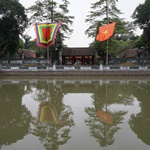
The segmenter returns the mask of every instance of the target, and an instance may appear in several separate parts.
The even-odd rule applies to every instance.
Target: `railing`
[[[43,59],[28,59],[24,60],[20,59],[15,59],[17,60],[0,60],[0,64],[5,65],[16,65],[29,64],[47,64],[47,60]]]
[[[109,60],[109,65],[116,65],[124,63],[130,63],[138,65],[150,65],[150,58],[113,58]],[[5,65],[14,65],[29,64],[39,64],[43,65],[41,64],[45,65],[47,64],[47,60],[45,59],[44,59],[38,58],[40,59],[27,59],[23,60],[21,59],[5,60],[0,60],[0,64]]]
[[[131,63],[141,65],[150,65],[150,58],[111,58],[113,59],[109,60],[109,64],[113,64],[114,65],[115,64],[116,65],[124,63]]]
[[[99,65],[87,66],[83,66],[67,65],[69,66],[65,65],[55,65],[51,66],[45,65],[32,66],[28,65],[30,66],[17,65],[13,66],[9,65],[0,65],[0,71],[118,71],[125,70],[129,71],[142,70],[150,70],[150,66],[115,66],[111,65],[109,66],[101,65],[97,66]]]
[[[47,65],[47,60],[43,59],[38,59],[20,60],[22,59],[14,60],[0,60],[0,71],[110,71],[129,70],[129,71],[142,70],[150,70],[150,58],[134,58],[130,59],[124,58],[126,59],[117,58],[109,61],[110,65],[106,66],[107,65],[90,65],[92,66],[84,65],[55,65],[51,66]],[[130,62],[135,65],[132,66],[122,66],[117,63],[123,63],[125,62]]]

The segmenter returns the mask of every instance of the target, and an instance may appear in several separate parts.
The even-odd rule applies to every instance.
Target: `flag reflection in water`
[[[48,102],[43,102],[39,104],[38,117],[39,122],[48,122],[56,124],[62,125],[62,123],[58,116],[58,114],[54,105],[52,105]]]
[[[100,120],[108,124],[113,124],[111,115],[110,115],[106,113],[102,110],[100,110],[96,112],[97,117],[98,115],[99,120]]]

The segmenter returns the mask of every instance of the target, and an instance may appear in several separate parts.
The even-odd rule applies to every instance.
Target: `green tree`
[[[95,38],[98,33],[99,27],[105,24],[111,23],[112,22],[116,22],[115,31],[115,35],[110,39],[109,40],[109,45],[107,45],[107,42],[108,41],[101,42],[94,40],[93,41],[90,45],[91,46],[99,52],[103,61],[104,65],[106,62],[106,56],[107,46],[108,46],[109,51],[109,55],[114,56],[115,56],[123,50],[122,45],[122,41],[126,36],[126,42],[131,37],[134,35],[133,32],[134,28],[133,24],[129,22],[125,22],[124,19],[119,18],[119,15],[122,14],[120,10],[116,7],[116,2],[117,4],[118,0],[99,0],[96,2],[91,4],[91,7],[92,11],[90,11],[90,15],[87,15],[87,17],[85,21],[90,24],[90,25],[86,31],[85,32],[88,36],[89,37],[93,37],[95,40]],[[118,38],[120,38],[120,41],[118,41]]]
[[[41,47],[37,46],[36,40],[34,39],[35,40],[30,40],[29,43],[29,47],[27,47],[31,50],[34,50],[36,52],[36,56],[37,58],[41,57],[42,58],[46,58],[46,49],[45,49]]]
[[[138,27],[139,25],[140,29],[143,29],[143,35],[141,36],[141,40],[139,42],[140,45],[143,46],[148,49],[149,53],[150,51],[150,39],[149,41],[150,37],[150,16],[149,18],[150,14],[150,0],[145,0],[145,2],[144,3],[139,5],[140,6],[137,6],[132,16],[133,20],[134,18],[134,22]]]
[[[86,22],[90,24],[90,25],[86,31],[85,32],[88,36],[89,37],[96,37],[96,34],[97,36],[99,26],[103,25],[104,24],[109,24],[107,23],[115,21],[116,18],[120,18],[117,16],[121,14],[121,12],[116,6],[116,2],[118,2],[118,0],[99,0],[96,2],[91,4],[91,10],[89,15],[87,15],[87,17],[85,21]]]
[[[42,0],[40,1],[36,1],[34,5],[28,8],[28,11],[31,15],[30,24],[32,24],[36,22],[49,22],[62,21],[62,24],[60,29],[57,35],[56,41],[54,45],[50,47],[51,53],[52,51],[53,61],[56,59],[58,60],[58,51],[54,51],[59,47],[61,50],[61,46],[59,45],[63,45],[63,42],[65,38],[69,38],[69,37],[73,31],[74,30],[70,28],[70,25],[72,25],[74,17],[69,15],[68,16],[69,10],[68,8],[69,4],[68,0],[62,0],[61,3],[58,3],[52,0]]]
[[[12,55],[18,50],[19,44],[19,35],[21,35],[22,34],[24,30],[27,25],[27,17],[25,13],[25,8],[17,1],[19,0],[0,0],[0,57],[1,57],[7,54]]]
[[[68,15],[69,11],[68,8],[69,2],[66,0],[62,0],[62,3],[58,3],[52,0],[42,0],[40,1],[36,1],[34,5],[28,8],[28,13],[31,13],[30,22],[30,24],[34,24],[36,22],[43,22],[47,21],[49,22],[58,21],[62,21],[61,32],[63,34],[61,34],[63,38],[69,37],[70,33],[74,32],[73,31],[73,30],[69,28],[69,25],[72,25],[73,21],[71,20],[75,17]],[[67,35],[67,36],[65,35],[66,33]]]
[[[22,36],[24,40],[24,44],[23,48],[28,49],[29,49],[29,45],[31,37],[27,35],[22,35]]]

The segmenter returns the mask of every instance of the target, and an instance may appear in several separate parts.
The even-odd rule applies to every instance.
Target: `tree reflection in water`
[[[140,87],[139,86],[135,89],[137,90],[133,93],[137,98],[140,102],[141,112],[136,115],[134,114],[132,114],[130,120],[129,119],[129,124],[134,133],[136,134],[138,138],[142,140],[145,144],[150,145],[150,101],[149,96],[150,90],[150,86],[146,85],[148,86]]]
[[[7,84],[1,87],[0,85],[0,146],[5,145],[9,145],[13,143],[15,143],[19,140],[23,139],[25,135],[27,135],[29,132],[30,122],[31,118],[31,114],[23,104],[22,106],[22,98],[25,93],[24,86],[25,85],[21,85],[15,84],[17,85],[11,85]]]
[[[102,148],[103,147],[107,147],[108,145],[112,145],[115,141],[114,135],[120,129],[119,124],[121,124],[124,118],[122,117],[128,112],[126,111],[117,111],[109,109],[110,107],[111,109],[111,105],[115,104],[132,105],[133,103],[132,99],[130,98],[130,94],[128,94],[128,90],[130,90],[123,86],[122,88],[119,84],[115,85],[113,84],[112,86],[111,84],[109,85],[103,85],[98,87],[100,88],[95,88],[96,90],[94,94],[92,96],[94,108],[86,108],[85,111],[89,116],[88,119],[85,120],[85,122],[89,127],[91,136],[93,136]],[[103,119],[98,118],[97,114],[99,111],[103,111],[104,112],[103,117],[105,117],[106,121],[102,120]],[[111,118],[112,119],[112,123],[108,120]],[[113,86],[114,86],[116,87],[114,88]]]
[[[65,144],[71,138],[69,134],[71,130],[71,126],[72,128],[74,126],[74,122],[72,118],[73,113],[71,110],[70,106],[67,106],[62,103],[63,95],[59,86],[57,86],[46,84],[39,83],[33,88],[35,91],[33,95],[33,97],[35,100],[40,102],[40,104],[45,103],[47,103],[47,107],[43,113],[44,116],[40,116],[46,119],[45,121],[36,121],[38,120],[38,116],[33,119],[32,122],[33,126],[31,129],[31,133],[39,138],[45,149],[50,150],[55,150],[59,149],[59,146]],[[46,109],[49,108],[51,109]],[[59,122],[58,120],[59,117]],[[52,108],[53,106],[53,110]],[[49,118],[49,122],[48,120]]]
[[[73,118],[73,112],[72,108],[64,103],[63,99],[65,94],[72,93],[90,93],[92,100],[92,105],[89,107],[81,106],[89,116],[84,120],[86,125],[89,127],[90,136],[94,138],[97,143],[102,147],[106,147],[115,143],[116,138],[115,134],[120,131],[121,127],[123,127],[122,122],[128,121],[131,129],[136,134],[138,138],[142,140],[145,144],[150,145],[150,131],[149,133],[150,120],[149,105],[150,107],[149,95],[150,91],[149,82],[145,84],[131,83],[128,82],[124,84],[117,79],[112,85],[110,80],[109,83],[105,82],[103,84],[99,84],[99,81],[94,81],[90,80],[85,82],[85,80],[81,80],[82,82],[78,80],[74,81],[65,82],[65,80],[60,81],[44,80],[37,80],[35,84],[29,81],[23,82],[20,79],[21,84],[7,84],[0,85],[0,131],[0,147],[14,143],[17,143],[20,139],[24,140],[25,135],[32,135],[34,141],[34,136],[39,138],[40,142],[38,141],[45,149],[50,150],[56,150],[60,149],[60,145],[66,145],[71,137],[70,133],[72,129],[75,125]],[[39,113],[39,116],[32,116],[29,110],[22,103],[22,97],[27,94],[34,99],[39,105],[45,103],[47,104],[43,111]],[[117,106],[133,106],[134,102],[133,103],[134,97],[139,104],[140,104],[138,114],[133,114],[134,110],[132,111],[128,109],[113,109]],[[130,120],[124,120],[124,116],[128,113]],[[118,137],[123,136],[117,134]],[[103,115],[103,118],[100,116]],[[35,104],[34,102],[31,104]],[[38,117],[42,117],[41,119]]]

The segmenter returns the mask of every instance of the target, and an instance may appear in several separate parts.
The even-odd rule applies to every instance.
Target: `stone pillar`
[[[61,66],[62,64],[62,50],[60,50],[59,53],[59,62]]]

